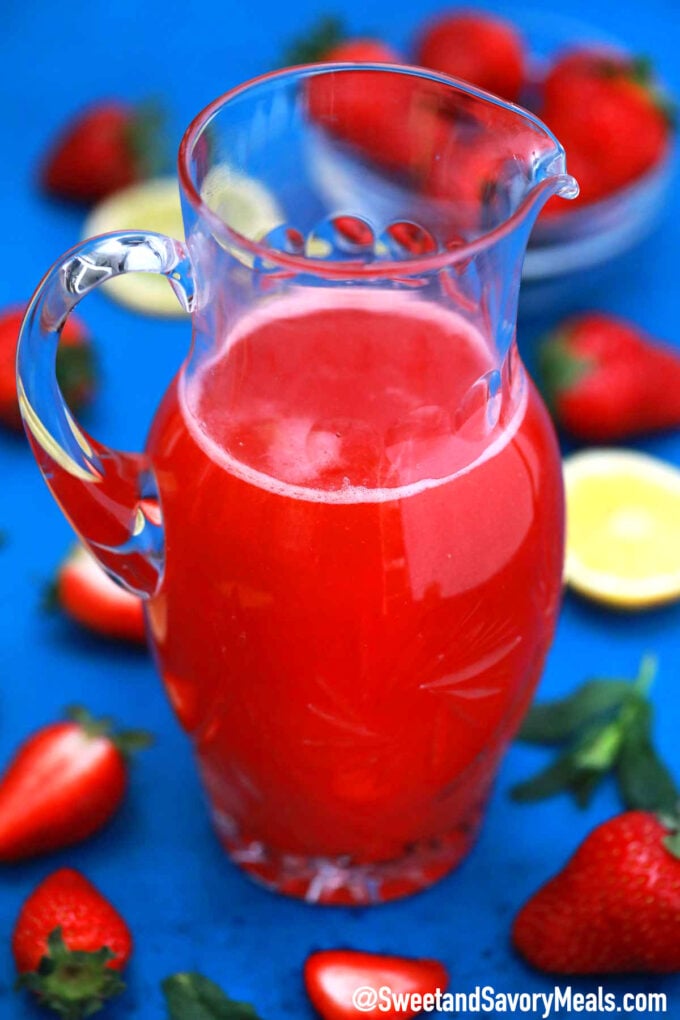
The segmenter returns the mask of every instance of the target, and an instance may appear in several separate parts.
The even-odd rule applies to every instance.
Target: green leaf
[[[677,831],[663,838],[663,844],[668,851],[676,858],[680,859],[680,831]]]
[[[525,743],[542,744],[551,744],[563,742],[574,737],[579,729],[597,717],[618,709],[630,694],[631,686],[630,681],[614,679],[588,680],[572,694],[566,698],[533,706],[526,717],[517,738]]]
[[[75,722],[90,737],[108,736],[111,730],[113,720],[109,717],[104,717],[100,719],[95,718],[85,707],[78,705],[68,705],[64,711],[64,715],[71,721]]]
[[[609,771],[617,760],[623,738],[623,729],[621,715],[616,719],[604,726],[593,726],[591,730],[584,733],[572,751],[574,763],[578,769],[597,773]]]
[[[588,771],[582,770],[575,776],[571,785],[570,790],[578,807],[584,809],[588,807],[597,788],[604,776],[604,773],[600,771]]]
[[[95,718],[87,709],[80,706],[69,706],[65,712],[67,717],[78,724],[87,735],[92,738],[104,736],[117,748],[124,757],[129,759],[136,753],[146,749],[153,745],[154,739],[150,733],[141,729],[136,729],[116,731],[114,720],[110,717]]]
[[[574,354],[569,347],[567,334],[556,331],[544,338],[539,348],[538,367],[542,392],[549,407],[554,413],[557,400],[563,392],[570,389],[586,376],[595,364],[594,359]]]
[[[656,656],[648,652],[642,659],[638,670],[638,674],[633,683],[637,693],[643,697],[647,697],[650,691],[658,669],[658,660]]]
[[[165,128],[166,118],[163,106],[159,100],[149,99],[137,105],[127,129],[127,140],[141,176],[146,179],[158,176],[169,171],[172,162],[168,157],[168,148]]]
[[[124,730],[113,737],[114,744],[123,755],[128,758],[139,752],[147,749],[154,745],[154,738],[152,734],[147,731],[140,729]]]
[[[541,800],[571,789],[578,776],[578,770],[571,753],[565,753],[533,776],[526,780],[513,786],[510,791],[511,798],[517,802],[526,803]]]
[[[292,42],[286,49],[284,53],[282,66],[292,66],[318,62],[324,59],[331,49],[338,45],[345,36],[344,28],[342,20],[335,16],[324,16],[305,35]]]
[[[56,359],[56,370],[58,383],[70,408],[75,411],[88,401],[94,391],[96,374],[96,367],[94,351],[90,344],[67,345],[61,343],[58,348]]]
[[[17,979],[16,988],[25,988],[37,996],[41,1005],[55,1013],[64,1020],[82,1020],[100,1011],[108,1000],[124,991],[125,986],[118,972],[106,966],[115,956],[107,946],[95,952],[68,949],[64,941],[61,928],[57,928],[49,934],[47,941],[47,953],[41,959],[37,970],[23,974]]]
[[[652,738],[653,710],[647,697],[657,669],[656,657],[647,654],[641,661],[637,677],[631,682],[619,680],[593,680],[584,684],[567,699],[534,707],[519,737],[534,743],[566,744],[565,748],[551,764],[529,779],[513,787],[510,792],[513,799],[522,802],[539,800],[568,790],[580,806],[587,806],[600,780],[611,771],[615,772],[623,802],[627,807],[672,813],[677,808],[679,794],[671,774],[654,750]]]
[[[645,86],[650,85],[654,79],[654,66],[653,61],[648,55],[637,55],[630,61],[628,75],[638,84]]]
[[[40,608],[43,613],[54,613],[60,608],[59,587],[56,581],[51,581],[44,584],[40,598]]]
[[[168,978],[161,983],[168,1010],[169,1020],[261,1020],[251,1005],[230,999],[219,986],[199,973],[179,973]]]
[[[680,795],[671,773],[655,751],[652,740],[653,709],[649,702],[644,702],[626,729],[617,762],[616,773],[622,799],[627,809],[637,809],[671,814],[676,810]]]

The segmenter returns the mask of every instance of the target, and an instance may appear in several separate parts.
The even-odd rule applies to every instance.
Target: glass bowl
[[[524,264],[521,297],[521,311],[528,315],[567,310],[575,305],[606,276],[612,262],[632,249],[659,225],[673,177],[673,139],[666,157],[630,184],[597,201],[565,211],[560,217],[541,217],[533,230]],[[578,20],[538,11],[521,10],[512,14],[512,19],[524,36],[530,56],[527,93],[522,100],[531,108],[549,68],[559,53],[576,47],[591,46],[614,55],[631,55],[630,47],[593,27]],[[664,95],[664,87],[657,82],[657,86]]]
[[[633,248],[657,226],[661,218],[672,179],[673,158],[671,145],[667,156],[634,182],[598,201],[563,211],[563,215],[540,218],[532,233],[523,269],[523,282],[520,294],[520,312],[527,317],[566,312],[583,301],[585,295],[605,277],[616,259]],[[630,55],[631,50],[617,40],[578,20],[534,10],[513,10],[511,17],[486,4],[482,9],[497,12],[515,25],[523,36],[529,55],[527,83],[519,102],[540,114],[540,88],[549,68],[559,53],[580,46],[592,46],[605,53]],[[387,221],[403,210],[404,194],[397,183],[378,173],[367,163],[363,171],[365,209],[358,204],[354,185],[355,166],[351,161],[343,162],[341,151],[320,134],[308,155],[310,165],[322,192],[342,208],[352,199],[354,213],[359,216],[374,214]],[[408,213],[417,221],[422,211],[411,197]]]

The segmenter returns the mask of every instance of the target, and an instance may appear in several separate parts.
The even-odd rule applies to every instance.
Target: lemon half
[[[567,506],[567,540],[565,579],[576,590],[599,601],[623,608],[635,608],[659,604],[680,598],[680,470],[654,457],[624,449],[599,449],[580,452],[565,459],[564,472]]]
[[[97,205],[85,223],[84,236],[89,237],[113,231],[134,229],[155,231],[180,240],[185,239],[178,184],[174,176],[149,179],[116,192]],[[202,198],[234,230],[253,240],[259,240],[275,226],[283,221],[283,216],[273,196],[260,182],[217,166],[208,175],[202,189]],[[181,316],[185,315],[167,280],[158,274],[130,273],[116,278],[103,284],[103,291],[111,298],[136,311],[163,316]]]
[[[89,237],[108,232],[132,229],[156,231],[180,240],[184,240],[184,232],[177,179],[173,177],[163,177],[148,180],[117,191],[97,205],[85,223],[84,236]],[[147,273],[130,273],[106,282],[101,289],[111,298],[133,310],[164,317],[185,315],[167,280],[160,275]]]
[[[274,196],[264,184],[256,179],[240,173],[225,165],[219,164],[208,172],[201,186],[201,197],[204,203],[234,231],[253,241],[259,241],[275,227],[284,222],[284,216]]]

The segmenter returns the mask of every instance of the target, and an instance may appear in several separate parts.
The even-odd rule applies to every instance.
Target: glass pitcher
[[[576,194],[558,142],[535,117],[472,87],[416,68],[349,64],[309,66],[277,72],[236,88],[200,113],[184,135],[178,163],[187,242],[139,230],[103,235],[72,248],[43,279],[26,314],[18,352],[18,393],[28,437],[48,485],[81,539],[112,577],[145,600],[150,644],[176,715],[193,742],[220,838],[232,859],[270,888],[318,902],[375,903],[419,890],[455,866],[473,842],[500,758],[531,699],[555,625],[562,569],[563,509],[559,455],[550,422],[518,356],[514,331],[521,264],[531,226],[549,196]],[[193,320],[190,354],[161,402],[142,455],[113,451],[79,428],[62,399],[53,371],[59,332],[72,307],[102,281],[131,271],[162,273]]]

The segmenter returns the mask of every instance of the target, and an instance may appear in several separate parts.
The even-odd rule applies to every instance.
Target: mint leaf
[[[631,687],[630,681],[614,679],[588,680],[571,695],[566,698],[533,706],[529,711],[519,732],[518,739],[526,743],[543,744],[561,743],[575,736],[578,730],[595,718],[618,709],[626,698],[630,695]]]
[[[652,738],[653,710],[649,703],[645,701],[627,729],[618,757],[616,769],[618,782],[624,804],[629,809],[638,809],[673,814],[677,807],[680,795],[671,774],[654,749]]]
[[[641,662],[637,677],[632,681],[603,679],[588,681],[567,698],[537,706],[531,710],[519,735],[520,740],[537,744],[564,745],[555,760],[527,780],[516,785],[510,791],[510,797],[519,802],[531,802],[569,791],[581,808],[587,806],[600,781],[610,772],[615,775],[625,807],[672,814],[677,810],[680,794],[669,771],[654,749],[652,736],[654,711],[647,697],[657,668],[654,656],[645,656]]]
[[[567,790],[572,789],[579,775],[579,771],[571,753],[565,753],[529,779],[512,787],[510,794],[513,800],[522,803],[526,803],[545,799]]]
[[[219,986],[199,973],[178,973],[164,980],[162,986],[168,1011],[169,1020],[261,1020],[251,1005],[230,999]]]

